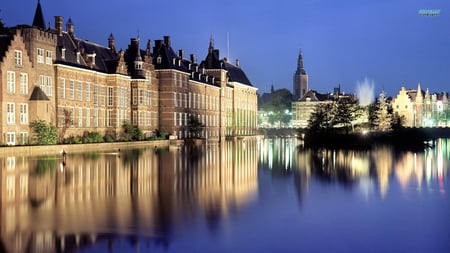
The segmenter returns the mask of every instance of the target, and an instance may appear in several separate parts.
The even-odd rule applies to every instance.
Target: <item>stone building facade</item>
[[[29,143],[32,130],[28,124],[38,118],[57,126],[61,140],[70,136],[79,136],[94,131],[104,135],[120,136],[123,122],[130,122],[141,129],[147,137],[158,132],[166,132],[179,138],[193,137],[189,129],[189,119],[192,115],[198,118],[203,125],[198,137],[209,138],[222,138],[230,136],[255,134],[257,129],[256,117],[257,111],[257,88],[253,86],[237,62],[235,66],[225,59],[221,59],[211,40],[207,58],[198,64],[192,54],[188,60],[181,49],[177,55],[172,48],[169,35],[162,40],[156,40],[154,46],[149,39],[145,48],[140,49],[140,38],[132,38],[126,50],[116,51],[114,35],[110,35],[105,46],[77,37],[74,24],[70,18],[63,30],[63,17],[55,16],[54,27],[46,27],[40,2],[38,1],[33,24],[0,29],[0,71],[2,92],[0,96],[2,115],[0,122],[1,144],[13,145]]]
[[[446,127],[450,126],[450,106],[448,94],[446,92],[436,93],[430,93],[428,89],[424,92],[422,90],[419,82],[417,89],[407,89],[403,86],[397,95],[392,101],[392,106],[393,112],[403,118],[403,125],[409,127]]]

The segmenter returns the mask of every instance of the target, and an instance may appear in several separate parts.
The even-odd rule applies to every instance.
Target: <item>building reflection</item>
[[[309,187],[311,179],[324,183],[337,183],[346,188],[367,191],[372,185],[376,185],[381,198],[386,198],[389,192],[389,187],[395,179],[404,191],[412,188],[420,190],[438,188],[440,193],[445,194],[445,183],[450,172],[450,139],[439,139],[432,148],[426,149],[422,152],[415,152],[403,150],[395,150],[389,146],[378,146],[368,151],[331,149],[307,149],[291,140],[274,139],[263,141],[259,159],[261,167],[268,170],[279,171],[292,170],[297,194],[301,206]],[[282,173],[274,173],[278,176]]]
[[[139,244],[138,236],[144,237],[156,244],[168,247],[173,230],[181,228],[194,219],[205,219],[210,229],[214,229],[227,219],[227,216],[238,210],[254,197],[258,189],[257,156],[257,140],[245,140],[198,146],[185,146],[161,150],[149,149],[131,149],[102,153],[68,154],[64,165],[61,156],[37,157],[1,157],[0,218],[1,230],[0,251],[13,252],[59,252],[70,251],[105,240],[112,248],[117,236],[128,236],[130,243]]]

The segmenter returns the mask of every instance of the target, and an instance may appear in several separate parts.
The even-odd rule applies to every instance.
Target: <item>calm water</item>
[[[306,150],[294,139],[265,139],[228,142],[191,148],[145,149],[67,155],[65,161],[59,156],[35,157],[1,157],[0,252],[253,252],[450,252],[450,140],[439,140],[434,148],[418,152],[396,151],[389,147],[379,147],[370,151],[326,150]]]

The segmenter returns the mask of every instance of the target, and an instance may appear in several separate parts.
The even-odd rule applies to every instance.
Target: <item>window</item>
[[[20,104],[20,124],[28,124],[28,105],[26,104]]]
[[[100,99],[101,99],[100,103],[101,101],[101,106],[105,106],[106,100],[105,102],[106,98],[106,87],[102,86],[101,89],[101,94]]]
[[[69,93],[70,100],[74,100],[74,81],[72,80],[70,80]]]
[[[77,52],[76,55],[76,62],[79,63],[80,63],[80,52]]]
[[[85,99],[86,101],[90,101],[90,85],[91,84],[87,83],[85,85]]]
[[[138,119],[138,116],[137,111],[133,111],[132,119],[132,123],[133,125],[137,125],[138,121],[137,123]]]
[[[28,133],[26,132],[22,132],[20,133],[19,134],[19,144],[23,145],[28,144]]]
[[[15,124],[15,104],[13,103],[7,103],[7,124]]]
[[[7,132],[6,135],[7,139],[6,141],[7,143],[5,144],[10,145],[15,145],[15,132]]]
[[[139,89],[139,105],[143,105],[145,104],[144,100],[145,96],[144,94],[145,90],[141,89]]]
[[[37,49],[37,62],[43,64],[44,62],[44,49],[38,48]]]
[[[86,110],[86,124],[85,122],[86,127],[90,127],[90,110],[88,107]]]
[[[26,73],[20,73],[20,94],[28,94],[28,74]]]
[[[22,66],[22,51],[18,50],[15,50],[14,55],[15,66]]]
[[[78,114],[78,127],[83,127],[83,108],[80,107],[78,111],[79,111]]]
[[[174,107],[177,107],[178,106],[177,101],[177,94],[178,93],[174,92],[174,99],[173,97],[174,101]]]
[[[107,125],[108,127],[112,127],[113,125],[113,114],[112,110],[107,110]]]
[[[53,77],[49,76],[40,75],[39,77],[40,83],[40,87],[44,92],[48,96],[52,96],[52,78]]]
[[[132,96],[133,104],[133,105],[137,105],[138,99],[138,90],[137,88],[133,88],[132,93],[133,98]]]
[[[108,87],[108,106],[113,106],[113,97],[114,99],[113,95],[114,97],[113,87]]]
[[[98,87],[95,83],[93,89],[93,91],[94,95],[93,93],[94,99],[93,97],[94,101],[94,105],[98,105]]]
[[[93,121],[94,127],[98,127],[98,109],[94,109]]]
[[[73,107],[72,107],[68,110],[70,110],[70,124],[73,128],[74,125],[75,119],[75,111]]]
[[[61,98],[64,99],[66,98],[66,92],[65,79],[63,78],[61,78],[60,84]]]
[[[52,63],[52,51],[48,51],[47,49],[46,54],[46,63],[47,65],[51,65]]]
[[[63,47],[61,50],[61,57],[64,61],[65,60],[66,48]]]
[[[83,84],[81,81],[80,81],[78,83],[78,100],[81,101],[82,101]]]
[[[10,93],[15,93],[16,78],[15,73],[16,72],[8,71],[7,72],[7,92]]]
[[[175,112],[173,112],[173,116],[174,126],[177,126],[177,113]]]

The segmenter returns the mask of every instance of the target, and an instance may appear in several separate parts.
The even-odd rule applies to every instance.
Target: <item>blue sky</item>
[[[238,58],[242,67],[253,84],[262,93],[270,91],[270,86],[292,89],[292,80],[300,47],[303,53],[305,68],[309,76],[309,88],[322,92],[330,91],[339,84],[344,92],[356,92],[357,83],[367,80],[375,84],[375,93],[385,90],[389,96],[394,96],[402,86],[415,89],[419,81],[423,89],[429,88],[431,92],[450,91],[450,0],[262,0],[258,1],[240,0],[219,1],[213,0],[169,0],[165,1],[143,0],[41,0],[46,22],[54,26],[54,15],[64,16],[64,25],[70,16],[75,25],[75,32],[78,37],[106,45],[110,32],[114,34],[117,47],[126,49],[130,38],[140,35],[143,48],[147,39],[156,40],[170,34],[174,50],[184,49],[186,55],[195,54],[199,62],[205,58],[211,35],[223,58],[228,55],[227,34],[229,39],[229,58],[232,63]],[[32,23],[37,0],[7,0],[0,3],[0,16],[7,26]],[[432,17],[418,16],[420,9],[440,9],[440,15]]]

